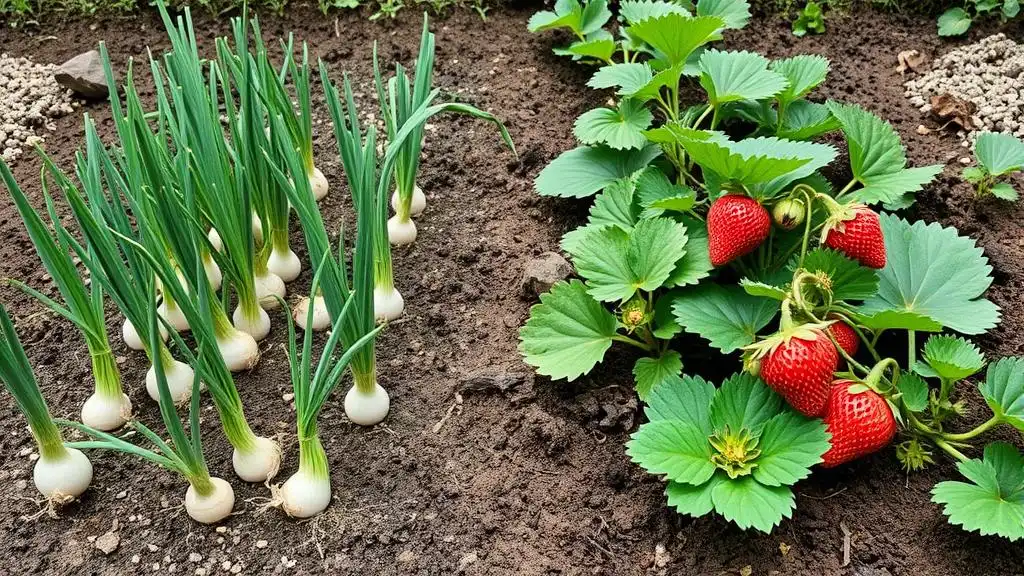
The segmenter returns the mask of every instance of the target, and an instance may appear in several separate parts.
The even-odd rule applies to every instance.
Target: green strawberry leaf
[[[712,491],[713,508],[726,519],[733,522],[742,529],[754,528],[767,534],[785,518],[789,518],[795,508],[795,498],[789,486],[766,486],[751,477],[747,476],[736,480],[719,482]]]
[[[987,174],[986,170],[982,168],[974,166],[965,168],[960,175],[968,182],[974,184],[978,184],[984,179]]]
[[[550,292],[541,295],[541,302],[531,308],[529,318],[519,335],[520,340],[519,349],[527,364],[536,367],[540,374],[556,379],[567,379],[571,381],[588,372],[603,359],[605,352],[610,348],[617,329],[617,319],[588,294],[585,285],[578,280],[555,283]]]
[[[685,16],[691,15],[687,10],[680,5],[674,2],[668,2],[657,0],[623,0],[619,6],[619,14],[628,24],[635,24],[644,20],[661,17],[670,14],[679,14]]]
[[[855,105],[848,105],[830,101],[826,104],[841,124],[848,144],[851,166],[855,180],[865,188],[852,192],[853,199],[868,204],[881,203],[904,207],[912,200],[904,197],[915,194],[944,168],[940,165],[906,169],[906,157],[898,135],[888,122]]]
[[[608,227],[611,225],[606,223],[604,224],[589,224],[581,226],[569,231],[563,235],[560,241],[560,249],[567,253],[572,254],[577,252],[587,236],[596,230]],[[631,230],[631,225],[627,230]]]
[[[688,240],[685,253],[682,259],[678,260],[674,269],[663,286],[671,288],[697,284],[703,279],[709,276],[714,267],[710,260],[708,248],[708,236],[704,224],[692,219],[683,219],[687,230]]]
[[[533,33],[562,28],[568,28],[578,35],[583,35],[583,9],[578,0],[557,0],[554,11],[541,11],[533,14],[528,23],[528,30]]]
[[[696,12],[698,16],[708,16],[720,18],[724,23],[724,27],[730,29],[741,29],[745,27],[749,21],[751,16],[749,3],[745,0],[700,0],[696,6]]]
[[[910,330],[924,332],[939,332],[943,330],[943,325],[939,322],[914,311],[888,309],[868,314],[857,313],[853,315],[857,322],[873,331],[880,331],[896,329],[901,330]]]
[[[993,176],[1000,176],[1021,170],[1024,166],[1024,142],[1009,134],[984,132],[978,135],[975,146],[975,154],[979,163]]]
[[[1024,433],[1024,358],[1002,358],[988,367],[985,383],[980,384],[979,388],[988,405],[995,415]]]
[[[762,282],[751,280],[747,278],[742,278],[739,284],[747,294],[763,298],[769,298],[782,302],[790,295],[787,291],[777,286]]]
[[[830,447],[830,436],[822,420],[807,418],[790,409],[771,418],[764,424],[757,444],[762,453],[757,459],[753,474],[754,479],[767,486],[790,486],[810,475],[810,467],[822,462],[822,456]]]
[[[570,197],[582,198],[593,195],[620,178],[628,177],[647,166],[652,160],[661,154],[661,148],[656,145],[649,145],[641,149],[621,151],[602,146],[591,147],[583,146],[564,152],[541,171],[535,181],[535,187],[538,193],[545,196]]]
[[[611,19],[612,15],[607,6],[607,0],[587,0],[582,13],[581,22],[581,31],[584,36],[588,36],[598,32]]]
[[[686,375],[681,378],[670,378],[654,386],[646,399],[645,416],[652,422],[663,420],[676,420],[694,425],[707,437],[713,433],[710,423],[710,406],[716,392],[714,385],[697,376]]]
[[[691,17],[677,13],[670,13],[640,21],[629,27],[630,36],[643,41],[658,52],[667,68],[685,64],[690,55],[699,47],[713,39],[716,32],[725,26],[725,20],[714,16],[705,16]]]
[[[985,364],[985,359],[980,350],[973,344],[961,338],[942,335],[933,335],[926,342],[923,349],[923,355],[928,364],[937,376],[946,379],[956,381],[970,377],[981,370]]]
[[[659,296],[655,303],[654,310],[654,327],[652,334],[657,338],[664,340],[668,340],[682,332],[682,328],[678,323],[675,318],[672,308],[675,298],[680,292],[679,290],[672,290]],[[692,235],[688,243],[687,255],[695,249],[695,239]]]
[[[667,503],[679,513],[688,515],[696,518],[710,513],[714,508],[712,493],[719,484],[727,481],[727,477],[723,472],[712,476],[710,480],[698,486],[690,484],[670,481],[666,487]]]
[[[914,412],[921,412],[927,409],[929,389],[928,384],[919,376],[912,372],[902,372],[900,376],[897,386],[904,404],[907,408]]]
[[[673,184],[661,169],[650,167],[639,174],[635,183],[640,205],[644,209],[640,217],[645,218],[660,216],[666,211],[670,211],[683,213],[692,209],[696,200],[696,193],[691,187]]]
[[[803,100],[797,100],[786,108],[783,124],[777,133],[777,137],[793,140],[803,141],[812,139],[823,134],[837,130],[841,128],[841,124],[831,113],[827,106]]]
[[[768,387],[762,380],[745,372],[741,372],[733,375],[722,384],[713,398],[710,409],[710,420],[713,431],[728,429],[734,433],[746,428],[755,435],[759,435],[767,422],[783,411],[784,404],[780,396]]]
[[[642,149],[647,142],[642,132],[648,128],[653,120],[653,113],[641,104],[629,98],[620,101],[617,109],[597,108],[586,112],[577,119],[574,125],[574,134],[581,143],[591,145],[603,144],[615,149]]]
[[[751,138],[736,142],[724,141],[717,139],[696,140],[683,137],[677,140],[703,169],[712,171],[724,180],[738,182],[748,186],[788,178],[793,179],[803,177],[802,169],[815,165],[826,155],[834,155],[835,150],[826,145],[769,138]]]
[[[782,75],[788,81],[788,86],[776,96],[779,104],[788,105],[804,97],[825,81],[830,68],[830,61],[822,56],[814,55],[799,55],[794,57],[775,61],[770,64],[770,69]]]
[[[892,214],[882,214],[880,220],[886,246],[888,262],[885,268],[879,272],[880,286],[877,294],[864,302],[859,310],[864,315],[871,316],[884,311],[911,312],[930,319],[948,328],[964,334],[981,334],[994,327],[1000,319],[1000,311],[996,305],[981,297],[992,283],[992,269],[982,251],[971,238],[959,236],[954,228],[944,228],[935,223],[929,224],[919,221],[912,224]]]
[[[641,400],[645,399],[654,387],[671,378],[678,378],[683,367],[680,354],[670,350],[656,358],[639,358],[633,368],[636,390]]]
[[[552,50],[556,55],[563,56],[571,56],[577,59],[583,59],[587,58],[599,60],[605,62],[609,62],[617,49],[616,41],[611,37],[604,34],[594,38],[589,38],[585,40],[577,41],[565,48],[556,48]]]
[[[616,180],[596,196],[588,217],[588,226],[600,227],[609,225],[618,227],[629,233],[639,219],[639,208],[634,202],[634,184],[628,179]],[[566,250],[571,253],[575,253],[575,250]]]
[[[972,19],[969,13],[961,7],[955,7],[949,9],[940,16],[937,23],[938,29],[939,36],[958,36],[966,33],[972,23]]]
[[[878,271],[862,266],[857,262],[834,250],[825,248],[818,248],[807,253],[804,259],[803,268],[811,273],[824,273],[831,279],[833,297],[834,301],[843,301],[864,300],[872,297],[878,292],[879,282]],[[794,272],[799,264],[799,255],[790,262],[788,268]]]
[[[617,95],[623,95],[633,94],[638,91],[651,81],[654,75],[648,63],[619,63],[605,66],[597,70],[587,84],[590,87],[596,89],[617,88]]]
[[[1011,184],[1004,182],[999,182],[992,186],[990,191],[994,197],[1007,201],[1012,202],[1018,200],[1018,194]]]
[[[1024,538],[1024,480],[1024,459],[1013,445],[1002,443],[995,443],[986,446],[982,460],[972,459],[958,464],[959,472],[970,482],[950,481],[941,482],[932,489],[932,501],[943,505],[943,511],[949,518],[949,522],[971,532],[976,531],[983,535],[998,535],[1014,541]]]
[[[743,51],[721,51],[712,49],[705,51],[700,60],[700,83],[707,93],[710,104],[717,107],[724,103],[751,100],[760,100],[772,98],[787,88],[788,82],[784,76],[768,69],[768,60],[759,54]]]
[[[1020,13],[1020,4],[1019,0],[1004,0],[1002,4],[1001,14],[1004,21],[1014,18]]]
[[[626,445],[626,452],[633,462],[639,465],[651,474],[662,475],[673,481],[697,485],[707,482],[717,469],[711,460],[711,446],[706,435],[694,424],[677,420],[659,420],[645,423],[632,435]]]
[[[602,227],[590,231],[572,253],[577,272],[587,280],[588,292],[599,301],[626,301],[638,290],[653,291],[663,285],[675,267],[675,263],[683,257],[687,241],[686,226],[666,218],[654,218],[639,221],[629,233],[617,227]]]
[[[754,342],[756,334],[768,324],[779,310],[777,304],[771,300],[746,294],[741,287],[732,285],[705,284],[681,292],[672,305],[677,321],[687,332],[699,335],[708,340],[712,346],[728,354]]]

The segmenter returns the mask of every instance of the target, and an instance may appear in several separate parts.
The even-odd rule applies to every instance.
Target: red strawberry
[[[768,354],[761,364],[761,376],[766,383],[798,411],[810,417],[819,417],[824,414],[829,395],[829,387],[838,365],[838,352],[826,334],[819,329],[815,328],[799,335],[794,335],[783,341]]]
[[[859,350],[860,343],[860,339],[854,329],[840,319],[833,323],[826,328],[839,345],[849,356],[854,357]]]
[[[824,242],[825,246],[842,252],[849,257],[858,261],[865,266],[877,269],[884,268],[886,263],[886,250],[878,214],[863,205],[853,205],[838,213],[827,227]]]
[[[755,200],[747,196],[732,194],[719,197],[710,207],[707,218],[707,226],[709,237],[709,252],[711,261],[714,266],[721,266],[754,250],[766,239],[770,231],[771,218],[767,210]]]
[[[837,380],[831,387],[826,414],[824,420],[831,435],[831,447],[823,456],[823,467],[830,468],[862,457],[882,449],[890,443],[896,434],[897,428],[896,422],[891,410],[884,398],[870,389],[853,395],[849,389],[854,382],[847,380]]]

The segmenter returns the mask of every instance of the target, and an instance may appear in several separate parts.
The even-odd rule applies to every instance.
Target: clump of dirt
[[[52,64],[37,64],[25,57],[13,57],[4,52],[0,57],[0,154],[6,162],[12,162],[22,154],[23,150],[43,142],[42,130],[53,131],[57,128],[53,120],[72,113],[76,107],[70,91],[60,87],[53,77],[59,66]]]
[[[1024,92],[1024,44],[1019,44],[1001,32],[984,38],[974,43],[956,48],[935,59],[930,70],[905,82],[906,95],[921,112],[935,114],[944,122],[951,122],[960,128],[958,135],[964,143],[974,140],[969,134],[977,129],[1010,133],[1019,137],[1024,136]]]

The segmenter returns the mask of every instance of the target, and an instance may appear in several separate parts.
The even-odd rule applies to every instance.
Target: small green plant
[[[965,34],[970,28],[975,20],[994,15],[998,15],[999,19],[1004,23],[1020,14],[1020,0],[964,0],[962,6],[950,8],[939,17],[937,23],[939,36],[959,36]]]
[[[809,0],[792,25],[792,31],[795,36],[802,37],[808,33],[821,34],[825,33],[825,19],[822,7],[817,1]]]
[[[1011,135],[1000,133],[984,132],[978,135],[975,146],[975,155],[978,165],[965,168],[961,176],[968,182],[974,185],[977,199],[990,195],[1002,200],[1017,201],[1018,193],[1007,180],[1009,176],[1024,169],[1024,142]]]

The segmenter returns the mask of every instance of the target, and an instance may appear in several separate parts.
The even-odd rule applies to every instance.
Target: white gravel
[[[931,112],[930,97],[947,93],[975,104],[977,109],[972,119],[976,130],[1002,132],[1024,137],[1024,46],[1000,33],[983,39],[975,43],[955,49],[938,58],[932,63],[931,70],[905,82],[905,95],[915,107],[926,113]],[[959,135],[966,147],[977,132],[967,134],[960,132]]]
[[[37,64],[25,58],[14,58],[5,53],[0,55],[0,129],[0,154],[6,162],[12,162],[25,151],[29,151],[34,145],[43,141],[42,133],[55,130],[54,119],[72,113],[78,104],[72,98],[71,92],[60,87],[52,77],[58,66]]]

